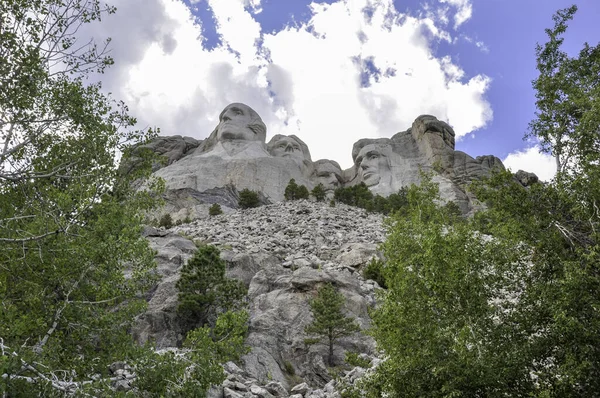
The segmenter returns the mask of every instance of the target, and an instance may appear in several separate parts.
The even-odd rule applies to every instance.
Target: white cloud
[[[461,25],[471,18],[473,10],[472,7],[471,0],[439,0],[440,3],[445,3],[450,5],[456,8],[456,13],[454,16],[454,29],[456,29]]]
[[[552,179],[556,172],[556,164],[553,156],[540,152],[539,146],[535,146],[524,150],[511,153],[503,160],[504,165],[512,171],[515,172],[519,170],[522,170],[535,173],[542,181],[548,181]]]
[[[112,0],[119,8],[117,14],[93,26],[92,33],[99,37],[111,36],[116,65],[102,78],[108,91],[127,102],[142,126],[160,126],[165,135],[181,134],[203,139],[211,132],[223,107],[231,102],[243,102],[255,108],[268,126],[268,138],[275,134],[296,134],[308,144],[313,159],[328,158],[336,160],[344,167],[350,166],[352,144],[360,138],[392,135],[409,127],[418,115],[426,113],[435,115],[453,125],[459,138],[482,127],[493,118],[490,106],[484,97],[491,81],[486,75],[466,76],[462,68],[449,57],[435,58],[431,48],[439,41],[453,42],[442,23],[428,17],[414,17],[397,13],[391,0],[340,0],[332,4],[311,3],[312,17],[307,21],[271,34],[264,33],[252,14],[260,12],[261,2],[257,0],[207,0],[213,11],[222,44],[208,51],[203,45],[202,27],[182,0]],[[470,2],[447,0],[451,7],[465,8]]]

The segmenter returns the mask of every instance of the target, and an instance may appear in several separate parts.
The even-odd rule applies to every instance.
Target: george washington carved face
[[[239,103],[232,103],[225,108],[221,113],[219,117],[219,124],[216,129],[216,135],[217,141],[235,140],[252,141],[259,141],[264,142],[266,138],[266,127],[257,113],[247,105]]]

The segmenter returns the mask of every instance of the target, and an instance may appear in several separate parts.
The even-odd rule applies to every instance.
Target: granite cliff
[[[161,137],[145,147],[166,158],[164,163],[154,165],[155,176],[163,178],[167,187],[165,212],[171,213],[175,220],[207,218],[209,205],[217,203],[229,209],[237,208],[237,192],[245,188],[260,192],[262,205],[283,201],[284,190],[291,178],[310,189],[321,182],[331,194],[336,187],[350,186],[364,182],[374,194],[387,196],[412,183],[419,183],[422,171],[433,173],[444,201],[454,201],[465,215],[477,209],[477,202],[467,189],[467,185],[474,180],[490,175],[491,171],[504,169],[501,160],[491,155],[474,158],[463,152],[455,150],[455,133],[451,126],[431,115],[422,115],[416,118],[411,127],[388,138],[362,139],[355,143],[352,149],[353,166],[343,171],[335,161],[326,159],[312,160],[309,149],[299,137],[276,135],[266,142],[266,127],[259,115],[245,104],[234,103],[227,106],[219,116],[219,123],[208,137],[202,141],[180,136]],[[135,158],[123,167],[126,171],[135,166]]]
[[[144,233],[156,253],[160,281],[147,295],[148,309],[137,321],[133,334],[139,343],[153,341],[159,349],[175,349],[184,338],[177,316],[177,283],[182,267],[202,243],[216,245],[227,264],[227,276],[242,281],[248,288],[249,333],[245,342],[252,348],[239,364],[226,363],[227,381],[209,391],[211,397],[340,397],[338,388],[324,362],[326,347],[322,345],[306,345],[304,328],[312,319],[309,302],[323,284],[332,283],[346,298],[345,313],[356,319],[362,330],[370,328],[369,309],[375,306],[375,291],[380,288],[375,281],[364,279],[361,271],[372,258],[379,257],[378,246],[385,238],[382,216],[338,203],[334,208],[325,203],[306,200],[289,202],[283,201],[283,191],[291,178],[311,189],[321,182],[331,197],[335,188],[365,183],[373,193],[387,196],[410,184],[420,182],[421,171],[432,173],[444,201],[454,201],[465,215],[477,210],[477,201],[466,189],[469,183],[505,166],[494,156],[472,157],[455,149],[455,133],[448,124],[428,115],[419,116],[408,130],[399,132],[390,138],[361,139],[352,148],[353,167],[343,171],[336,162],[325,159],[313,161],[308,147],[299,137],[275,135],[267,144],[265,125],[255,111],[243,104],[230,104],[221,113],[218,125],[205,141],[180,136],[162,137],[144,147],[165,157],[165,162],[154,164],[154,175],[165,179],[166,187],[164,212],[171,214],[174,220],[190,220],[168,230],[147,227]],[[345,352],[356,352],[372,367],[380,363],[374,342],[364,332],[339,340],[335,350],[335,362],[343,365]],[[238,192],[245,188],[259,192],[262,206],[254,209],[238,210]],[[366,369],[355,367],[342,371],[343,379],[350,383],[365,373]],[[524,185],[535,182],[536,176],[521,171],[514,177]],[[225,214],[208,217],[208,207],[216,202],[222,206]],[[129,171],[138,161],[134,158],[122,168]]]

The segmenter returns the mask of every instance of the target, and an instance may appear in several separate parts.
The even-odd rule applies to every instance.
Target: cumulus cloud
[[[111,36],[115,66],[102,78],[107,90],[128,103],[142,126],[160,126],[163,134],[179,134],[205,138],[217,123],[218,114],[229,102],[245,102],[262,116],[268,128],[268,138],[275,134],[296,134],[308,144],[313,159],[332,158],[345,167],[351,166],[351,145],[360,138],[392,135],[409,127],[419,114],[429,113],[452,124],[459,138],[486,125],[492,119],[492,111],[485,97],[491,81],[486,75],[467,76],[461,67],[448,56],[436,58],[432,49],[439,41],[454,42],[439,17],[404,15],[395,9],[392,0],[339,0],[331,4],[315,3],[310,4],[310,18],[276,32],[264,33],[254,16],[262,10],[261,0],[207,0],[206,5],[212,10],[220,43],[212,49],[205,48],[200,23],[183,0],[111,0],[118,8],[117,14],[92,27],[91,33],[100,38]],[[440,0],[443,6],[456,10],[453,18],[456,28],[471,16],[471,6],[468,0]]]
[[[527,149],[510,153],[503,161],[504,165],[512,171],[514,172],[522,170],[535,173],[542,181],[548,181],[552,179],[556,172],[556,166],[555,159],[550,155],[540,152],[540,146],[534,146]]]
[[[452,6],[457,10],[454,16],[454,29],[458,29],[458,27],[470,19],[472,16],[473,9],[472,8],[471,0],[438,0],[442,3],[448,4]]]

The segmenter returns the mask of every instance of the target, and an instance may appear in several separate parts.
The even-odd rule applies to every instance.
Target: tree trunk
[[[333,347],[334,339],[330,331],[328,338],[329,338],[329,350],[328,363],[330,367],[333,367],[334,365],[333,361],[334,359],[334,351]]]

